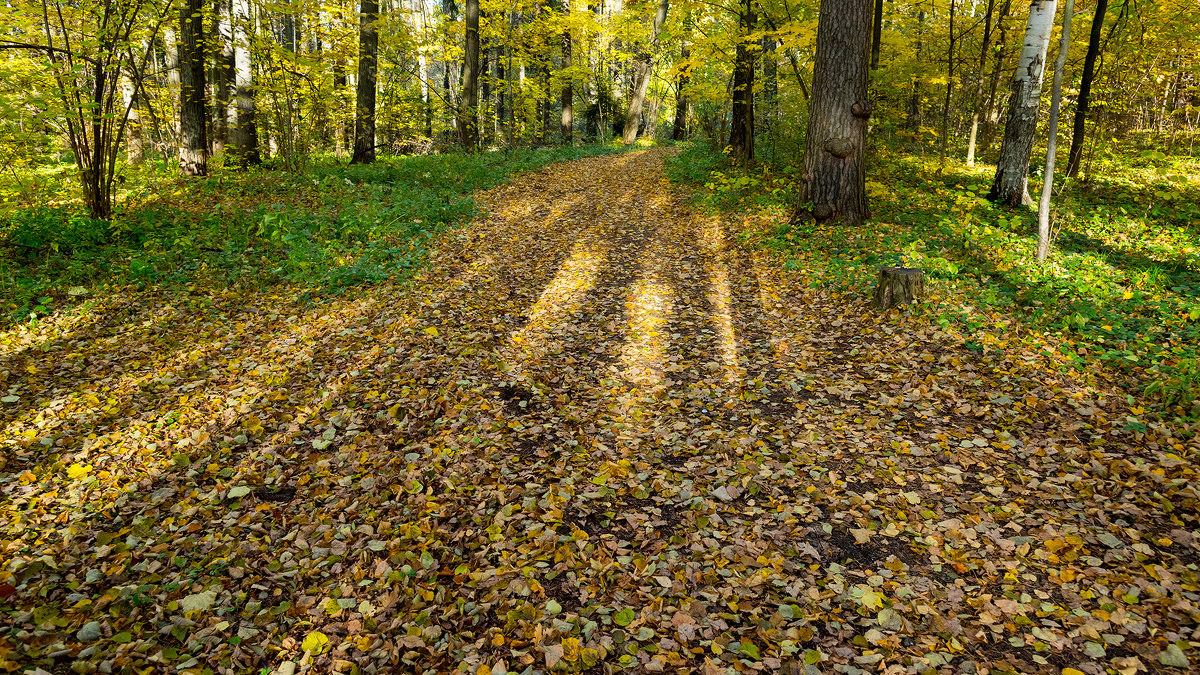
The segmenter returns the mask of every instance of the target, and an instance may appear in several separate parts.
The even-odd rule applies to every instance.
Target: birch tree
[[[1010,206],[1028,205],[1033,203],[1027,188],[1029,163],[1035,136],[1046,55],[1053,27],[1058,0],[1032,0],[1022,49],[1011,88],[1011,100],[995,177],[987,198],[993,202]]]
[[[1057,146],[1057,127],[1061,98],[1062,78],[1070,45],[1072,15],[1074,8],[1074,0],[1066,0],[1063,21],[1062,37],[1053,77],[1050,112],[1047,128],[1047,145],[1043,183],[1038,208],[1038,241],[1036,255],[1038,261],[1044,261],[1048,255],[1050,240],[1050,228],[1049,215],[1054,182],[1054,174]]]
[[[249,30],[251,26],[251,11],[250,0],[234,0],[234,14],[232,18],[235,98],[237,111],[236,126],[232,144],[236,150],[238,164],[243,168],[259,164],[261,160],[258,141],[256,115],[257,111],[254,93],[254,83],[251,59]]]

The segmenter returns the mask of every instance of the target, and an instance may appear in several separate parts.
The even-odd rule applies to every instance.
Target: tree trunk
[[[754,119],[753,96],[755,65],[754,45],[749,36],[754,31],[757,20],[751,0],[744,0],[739,17],[739,32],[736,48],[732,97],[731,124],[729,143],[731,149],[730,156],[738,159],[744,164],[754,160]]]
[[[477,119],[479,64],[479,0],[466,0],[465,13],[465,45],[463,71],[463,84],[461,100],[459,125],[460,141],[463,148],[469,152],[474,152],[478,147],[478,128]]]
[[[139,166],[145,161],[145,149],[140,114],[138,108],[138,89],[132,75],[127,75],[121,79],[122,100],[128,112],[127,118],[126,145],[127,161],[132,166]]]
[[[681,47],[681,60],[684,64],[677,77],[677,96],[672,138],[677,141],[684,140],[687,134],[688,99],[686,93],[686,89],[689,83],[689,75],[690,67],[686,64],[690,56],[690,49],[685,41]]]
[[[1071,142],[1066,173],[1067,177],[1076,177],[1079,171],[1085,137],[1087,110],[1090,103],[1091,92],[1095,71],[1095,64],[1101,50],[1101,37],[1108,0],[1098,0],[1092,22],[1087,53],[1081,78],[1080,88],[1076,104]]]
[[[1054,168],[1056,159],[1058,114],[1060,109],[1062,77],[1070,46],[1071,22],[1074,5],[1074,0],[1066,0],[1061,41],[1052,82],[1051,105],[1047,130],[1047,145],[1043,185],[1039,201],[1038,216],[1038,240],[1036,256],[1039,262],[1044,261],[1048,255],[1050,240],[1050,229],[1049,216],[1054,180]]]
[[[623,143],[630,144],[636,141],[640,124],[641,112],[653,65],[653,53],[657,45],[659,35],[665,23],[669,7],[669,0],[660,0],[653,22],[651,40],[644,50],[638,55],[635,64],[635,78],[633,87],[630,94],[630,100],[622,136]]]
[[[986,64],[986,57],[990,47],[992,20],[995,0],[989,0],[983,23],[984,30],[979,57],[975,89],[972,101],[972,123],[970,133],[967,158],[967,166],[974,166],[976,144],[980,115],[980,107],[982,100],[984,68]]]
[[[179,42],[181,83],[180,106],[180,169],[183,176],[205,176],[208,145],[206,131],[207,121],[206,108],[203,6],[202,0],[186,0],[181,10]]]
[[[213,69],[213,133],[212,146],[214,155],[222,154],[230,139],[230,105],[231,83],[234,68],[232,42],[232,9],[230,0],[217,0],[214,4],[214,43],[211,50],[214,58]]]
[[[360,10],[359,55],[353,154],[351,164],[372,163],[375,159],[375,123],[377,62],[379,5],[378,0],[362,0]]]
[[[987,197],[990,201],[1014,207],[1033,203],[1027,189],[1028,169],[1036,131],[1036,124],[1046,55],[1055,17],[1057,0],[1032,0],[1023,47],[1012,85],[1010,106],[996,172],[991,189]]]
[[[763,131],[771,145],[771,157],[774,158],[774,147],[775,143],[773,131],[778,112],[777,107],[778,96],[777,53],[778,44],[774,36],[768,34],[763,36],[762,43],[763,104],[762,108],[765,113],[761,115]]]
[[[573,97],[572,50],[573,46],[569,23],[564,26],[561,38],[561,55],[564,78],[561,93],[561,128],[562,142],[569,145],[573,143]],[[565,21],[569,21],[571,9],[570,0],[562,0],[562,10]]]
[[[875,71],[879,66],[883,11],[883,0],[875,0],[874,7],[873,28],[872,33],[870,69]]]
[[[234,72],[237,113],[237,125],[233,140],[239,165],[245,167],[259,164],[261,160],[257,134],[256,107],[248,28],[251,24],[250,9],[250,0],[235,0],[235,15],[233,19]]]
[[[912,89],[909,98],[904,126],[913,131],[919,131],[921,124],[921,79],[919,74],[912,79]],[[922,36],[925,17],[925,9],[919,8],[917,16],[917,34],[915,42],[915,59],[919,64],[922,58],[923,44]]]
[[[496,99],[496,118],[498,125],[498,132],[506,132],[509,127],[506,102],[508,88],[507,71],[505,59],[507,51],[510,47],[497,47],[497,76]]]
[[[996,29],[999,34],[992,72],[989,81],[989,93],[982,107],[981,120],[983,128],[982,138],[978,149],[979,153],[986,152],[990,147],[999,115],[997,109],[997,97],[1003,64],[1006,58],[1007,50],[1007,39],[1008,31],[1005,23],[1011,8],[1012,0],[1004,0],[996,21]]]
[[[949,44],[947,56],[947,82],[943,108],[941,119],[939,161],[940,165],[944,166],[947,154],[949,139],[949,115],[954,85],[955,56],[956,37],[954,32],[955,28],[956,0],[950,0],[948,34]]]
[[[878,310],[886,310],[897,305],[908,304],[921,298],[924,294],[924,280],[922,270],[913,268],[895,267],[885,267],[881,269],[873,304]]]
[[[813,218],[822,222],[843,222],[848,225],[861,225],[869,215],[865,184],[865,136],[872,106],[867,97],[872,6],[870,0],[823,0],[819,17],[810,119],[806,135],[802,177],[794,220],[801,221]]]

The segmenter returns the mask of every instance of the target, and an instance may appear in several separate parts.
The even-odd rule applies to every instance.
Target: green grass
[[[1035,263],[1036,217],[1032,210],[996,208],[980,196],[989,188],[993,168],[950,164],[940,174],[936,162],[879,150],[872,159],[868,183],[874,219],[864,228],[810,224],[793,228],[785,220],[795,194],[793,166],[761,165],[740,171],[698,144],[686,148],[668,167],[673,179],[698,186],[701,201],[718,210],[775,209],[780,215],[770,227],[742,234],[755,245],[777,251],[785,267],[804,270],[811,284],[867,299],[880,266],[899,264],[923,268],[935,288],[931,319],[945,325],[957,324],[969,341],[996,330],[997,323],[1022,326],[1058,345],[1052,357],[1064,368],[1083,372],[1098,366],[1131,378],[1178,415],[1196,417],[1200,392],[1197,356],[1200,334],[1200,169],[1194,160],[1171,158],[1152,150],[1112,158],[1103,167],[1103,178],[1068,184],[1055,203],[1056,236],[1048,264]]]
[[[0,211],[0,314],[9,322],[31,321],[83,300],[92,290],[105,286],[137,285],[266,286],[285,282],[298,285],[311,295],[337,292],[350,287],[406,277],[424,263],[428,241],[438,233],[478,214],[471,192],[493,186],[518,173],[535,170],[553,162],[615,151],[613,146],[555,147],[486,153],[384,158],[372,165],[319,164],[299,173],[262,169],[240,172],[222,169],[205,179],[179,180],[159,168],[124,169],[127,180],[112,222],[89,219],[75,197],[69,165],[47,166],[6,187],[6,208]]]

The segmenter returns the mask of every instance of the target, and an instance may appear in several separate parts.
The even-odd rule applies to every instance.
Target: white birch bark
[[[996,173],[988,198],[992,201],[1010,206],[1017,206],[1033,203],[1027,188],[1027,175],[1034,138],[1046,56],[1057,6],[1057,0],[1032,0],[1022,50],[1011,88],[1010,107]]]
[[[1048,255],[1050,243],[1050,229],[1049,216],[1054,180],[1054,168],[1056,159],[1058,114],[1060,109],[1062,76],[1070,46],[1071,20],[1074,7],[1074,0],[1067,0],[1064,12],[1061,43],[1053,77],[1051,103],[1047,131],[1048,136],[1043,184],[1038,207],[1038,240],[1036,257],[1039,262],[1045,260]]]

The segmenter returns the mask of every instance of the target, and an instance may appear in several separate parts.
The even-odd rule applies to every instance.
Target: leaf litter
[[[738,243],[739,223],[693,211],[660,172],[664,149],[562,163],[482,194],[491,215],[444,237],[417,280],[309,306],[276,292],[194,288],[116,293],[74,316],[3,334],[0,349],[4,388],[0,597],[0,669],[89,672],[611,672],[967,672],[1129,673],[1192,669],[1197,656],[1196,442],[1158,423],[1141,424],[1124,391],[1047,369],[1041,355],[997,329],[978,352],[916,311],[875,316],[860,301],[806,287],[804,275]]]

